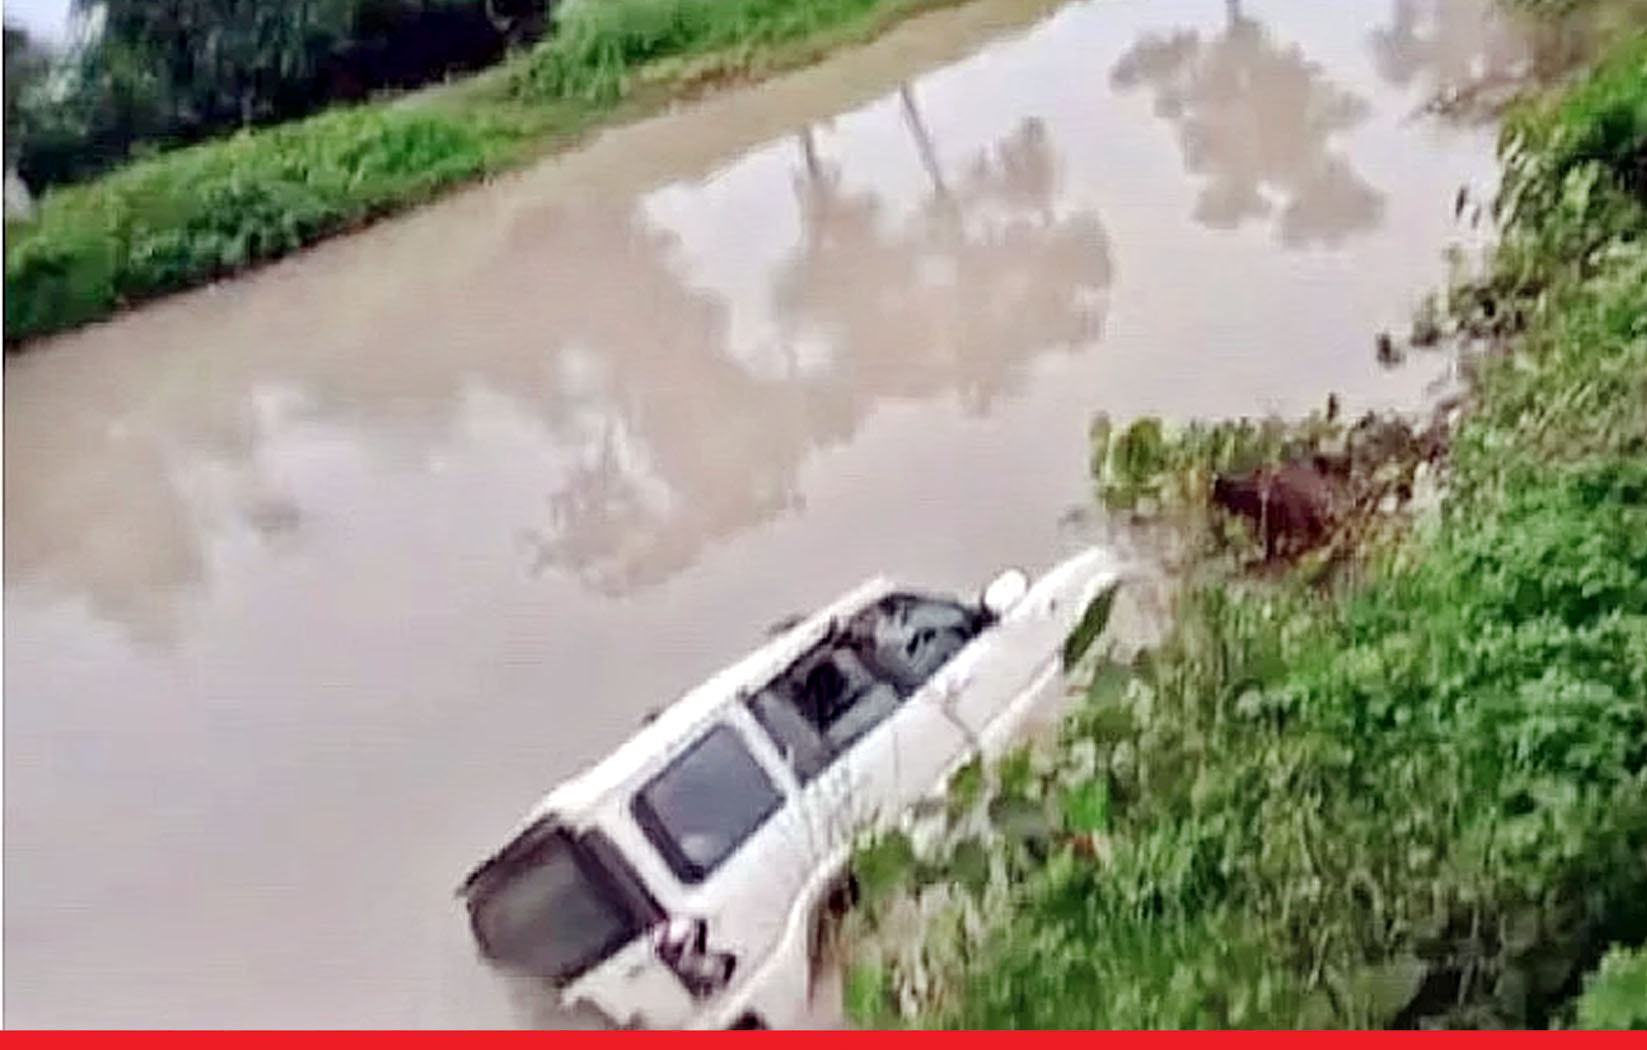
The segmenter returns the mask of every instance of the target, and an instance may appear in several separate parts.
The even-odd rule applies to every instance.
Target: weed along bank
[[[1466,390],[1431,419],[1340,418],[1334,406],[1303,421],[1123,422],[1097,429],[1096,489],[1113,511],[1144,506],[1187,529],[1172,631],[1160,646],[1098,661],[1056,747],[1009,756],[956,801],[954,831],[919,852],[893,833],[864,854],[884,874],[881,892],[856,913],[847,1002],[864,1024],[969,1027],[1637,1027],[1647,1024],[1647,903],[1647,523],[1647,37],[1624,31],[1573,81],[1528,92],[1505,119],[1496,244],[1479,267],[1461,267],[1431,317],[1465,362]]]

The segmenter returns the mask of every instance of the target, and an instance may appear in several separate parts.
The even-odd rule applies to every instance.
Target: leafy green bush
[[[102,174],[138,154],[197,142],[241,129],[308,116],[329,105],[382,91],[411,88],[499,61],[509,45],[536,38],[548,15],[544,0],[192,0],[96,0],[98,31],[48,62],[24,31],[7,24],[6,157],[32,192]]]
[[[1225,575],[1191,580],[1170,640],[1135,666],[1103,665],[1025,797],[1062,798],[1067,834],[1026,855],[1009,836],[992,836],[993,889],[958,906],[966,921],[927,920],[924,938],[861,936],[858,963],[879,973],[903,1023],[988,1027],[1541,1026],[1561,1018],[1606,944],[1647,940],[1647,571],[1647,241],[1629,170],[1637,155],[1627,136],[1587,129],[1647,100],[1647,77],[1619,75],[1647,46],[1638,42],[1530,120],[1573,124],[1561,133],[1508,139],[1513,192],[1554,204],[1511,209],[1497,262],[1529,278],[1479,286],[1519,323],[1482,371],[1452,450],[1447,498],[1437,527],[1378,557],[1355,586],[1335,594]],[[1157,498],[1163,471],[1192,477],[1273,444],[1237,427],[1238,448],[1204,426],[1170,434],[1147,428],[1103,443],[1108,489]],[[905,889],[916,901],[956,892],[959,878],[934,888],[930,874]],[[1592,987],[1632,987],[1632,966],[1614,961]],[[1583,169],[1589,201],[1575,208],[1574,172]],[[1584,253],[1551,253],[1551,246],[1583,239]],[[1550,157],[1584,142],[1571,166]]]
[[[515,88],[522,96],[537,99],[611,102],[629,92],[633,73],[641,66],[662,59],[735,51],[747,56],[774,45],[786,44],[861,19],[875,11],[912,6],[907,0],[571,0],[560,10],[555,34],[537,48],[515,74]]]
[[[1527,224],[1549,224],[1554,210],[1570,192],[1572,178],[1600,179],[1642,201],[1647,201],[1647,95],[1640,87],[1647,74],[1647,37],[1618,49],[1575,89],[1540,104],[1529,104],[1513,115],[1504,128],[1506,180],[1504,204],[1510,214],[1518,214]]]
[[[1647,1029],[1647,949],[1628,950],[1622,947],[1615,947],[1603,959],[1597,970],[1586,978],[1584,991],[1578,1000],[1576,1009],[1578,1026],[1587,1029]]]
[[[1552,299],[1540,293],[1554,281],[1584,280],[1597,253],[1621,234],[1642,229],[1647,205],[1647,95],[1640,86],[1647,81],[1647,35],[1627,37],[1589,76],[1569,91],[1528,102],[1510,114],[1501,133],[1502,183],[1495,210],[1506,230],[1488,274],[1460,282],[1450,294],[1450,307],[1458,328],[1472,335],[1502,338],[1535,327],[1531,314],[1548,307]]]
[[[31,220],[6,224],[5,331],[7,341],[60,329],[104,315],[120,305],[198,284],[289,252],[316,239],[483,172],[505,156],[514,136],[506,129],[462,121],[437,110],[362,108],[336,110],[313,119],[164,154],[135,164],[96,182],[49,192]]]

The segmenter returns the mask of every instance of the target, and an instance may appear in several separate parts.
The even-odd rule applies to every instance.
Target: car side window
[[[632,811],[640,826],[678,877],[689,884],[702,881],[730,857],[783,803],[783,795],[732,727],[722,723],[713,728],[643,787],[632,802]]]
[[[749,709],[802,784],[808,783],[828,766],[833,757],[832,751],[821,732],[802,715],[780,684],[774,684],[749,699]]]
[[[765,689],[750,699],[749,708],[803,784],[810,780],[893,713],[904,699],[895,685],[874,672],[849,644],[834,640],[797,661]]]
[[[803,684],[800,705],[802,712],[808,714],[823,731],[825,738],[836,752],[843,751],[892,714],[903,699],[892,684],[878,678],[850,648],[838,648],[831,654],[831,658],[812,669]]]
[[[990,623],[987,613],[947,600],[912,594],[893,594],[857,616],[852,623],[852,635],[868,663],[907,696],[918,690]]]

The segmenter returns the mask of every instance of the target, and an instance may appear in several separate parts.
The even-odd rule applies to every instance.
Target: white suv
[[[1063,696],[1066,639],[1118,582],[1117,566],[1107,553],[1093,548],[1063,563],[1033,584],[1016,569],[1000,575],[976,602],[964,602],[877,579],[857,588],[679,699],[601,763],[556,788],[537,805],[506,846],[471,873],[461,888],[481,954],[495,967],[555,1005],[555,1015],[613,1026],[680,1028],[790,1027],[807,1011],[813,932],[826,899],[840,886],[854,840],[942,789],[950,774],[976,754],[996,755],[1013,740],[1030,714]]]

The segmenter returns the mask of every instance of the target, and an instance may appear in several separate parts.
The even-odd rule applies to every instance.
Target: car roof
[[[770,681],[828,635],[831,626],[887,595],[905,589],[884,576],[868,580],[679,697],[604,759],[561,783],[536,804],[511,839],[552,812],[573,821],[600,804],[607,795],[623,787],[692,740],[701,727],[716,719],[728,705],[739,702],[749,691]]]

